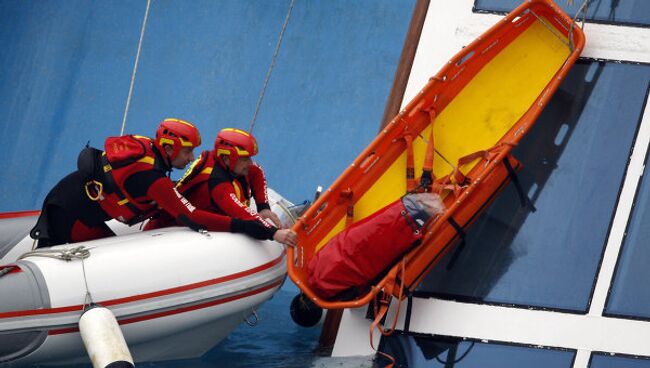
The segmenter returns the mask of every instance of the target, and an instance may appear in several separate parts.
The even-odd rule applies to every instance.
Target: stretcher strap
[[[519,180],[516,172],[509,161],[508,157],[506,156],[503,161],[503,162],[514,185],[518,193],[520,201],[521,207],[529,208],[531,212],[535,212],[536,209],[529,197],[524,193],[523,189]]]
[[[378,329],[383,336],[388,336],[394,333],[403,299],[405,267],[406,260],[402,257],[400,271],[400,275],[389,280],[384,287],[384,293],[374,299],[374,305],[373,303],[375,317],[370,327],[370,331],[369,335],[371,348],[391,362],[385,367],[388,368],[394,367],[395,362],[395,358],[390,355],[377,350],[374,345],[373,338],[374,330]],[[397,306],[391,327],[387,329],[382,326],[381,322],[385,317],[389,308],[391,299],[392,299],[391,295],[396,285],[396,281],[397,277],[400,280],[399,291],[397,298]]]
[[[145,212],[137,207],[132,203],[131,203],[127,197],[117,184],[112,174],[113,169],[106,156],[102,154],[101,161],[104,172],[104,186],[108,191],[116,194],[120,200],[118,204],[126,206],[134,215],[133,218],[125,223],[130,226],[143,221],[148,218],[155,210]],[[98,201],[102,201],[104,197],[101,196],[101,193],[97,193]],[[86,187],[86,193],[90,196]],[[98,188],[102,190],[105,188]]]
[[[434,146],[433,127],[432,127],[426,149],[424,162],[422,171],[422,175],[420,179],[420,187],[426,192],[432,192],[432,185],[435,180],[435,176],[433,172]]]
[[[413,298],[412,293],[409,292],[407,298],[407,308],[405,316],[405,320],[404,329],[405,333],[410,331],[410,326],[412,310]]]
[[[447,271],[448,270],[452,269],[465,247],[466,243],[466,234],[462,226],[461,226],[450,216],[448,219],[449,224],[454,228],[458,235],[461,240],[461,242],[456,249],[452,255],[446,267]]]
[[[340,195],[342,199],[343,199],[347,202],[346,217],[346,225],[345,223],[346,228],[350,226],[352,224],[354,215],[354,210],[353,191],[349,188],[343,191],[342,191]]]
[[[461,167],[472,162],[477,159],[483,159],[489,162],[503,149],[506,147],[510,148],[514,146],[514,144],[509,142],[501,142],[488,149],[475,152],[459,158],[457,164],[452,172],[448,175],[439,179],[432,184],[432,192],[440,193],[445,190],[452,191],[457,198],[460,194],[465,186],[469,184],[466,176],[460,171]]]
[[[407,162],[406,167],[407,192],[415,191],[417,186],[415,178],[414,158],[413,141],[413,137],[409,134],[405,133],[400,137],[405,140],[406,146]]]

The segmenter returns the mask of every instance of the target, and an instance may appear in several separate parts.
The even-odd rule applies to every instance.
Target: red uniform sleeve
[[[262,168],[256,164],[252,164],[249,168],[248,178],[252,193],[255,200],[256,206],[258,212],[266,209],[270,209],[269,201],[268,197],[266,180],[264,172]]]
[[[156,202],[165,211],[179,222],[196,230],[203,228],[210,231],[229,231],[237,233],[243,233],[258,239],[272,239],[277,229],[261,225],[258,221],[251,221],[241,220],[197,209],[184,197],[175,189],[173,184],[169,178],[164,177],[155,181],[147,190],[147,196]]]
[[[160,208],[167,212],[175,219],[182,219],[183,217],[193,222],[210,231],[230,231],[230,225],[231,221],[230,217],[219,215],[196,209],[192,204],[177,191],[169,178],[164,177],[155,181],[147,190],[147,196],[158,203]]]
[[[211,194],[212,199],[217,206],[228,215],[238,219],[261,222],[265,226],[271,228],[272,226],[262,219],[258,214],[251,210],[238,199],[232,184],[227,182],[224,182],[217,185],[212,189]]]

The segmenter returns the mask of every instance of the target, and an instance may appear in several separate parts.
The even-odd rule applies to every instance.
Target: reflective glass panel
[[[646,0],[590,0],[587,10],[587,19],[596,22],[626,24],[644,26],[650,25],[650,2]],[[474,11],[503,12],[509,12],[523,2],[520,0],[475,0]],[[560,0],[555,3],[560,6],[569,16],[574,17],[582,5],[584,0],[574,0],[570,6],[568,0]]]
[[[628,226],[612,287],[605,310],[607,314],[621,315],[650,318],[650,289],[645,281],[650,278],[650,269],[648,265],[650,261],[650,221],[650,179],[646,173],[641,181]]]
[[[468,231],[466,245],[454,264],[449,263],[455,251],[450,252],[425,279],[419,290],[427,294],[450,295],[454,298],[578,311],[586,311],[636,131],[642,111],[650,76],[650,66],[585,61],[576,64],[530,132],[512,152],[525,165],[518,175],[522,189],[536,207],[536,211],[521,206],[516,188],[512,182]]]
[[[592,358],[590,363],[589,368],[650,368],[650,360],[646,359],[638,358],[625,357],[613,356],[602,354],[592,354]]]
[[[575,353],[573,351],[555,350],[511,345],[465,341],[453,338],[445,338],[425,336],[415,336],[396,333],[387,337],[383,337],[380,350],[394,357],[400,367],[419,368],[451,367],[460,368],[548,368],[571,367]]]

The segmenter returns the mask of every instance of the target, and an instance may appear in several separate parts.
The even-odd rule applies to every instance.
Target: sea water
[[[288,279],[279,291],[258,310],[259,320],[258,324],[253,327],[243,323],[225,339],[201,358],[161,362],[139,363],[137,367],[171,368],[188,367],[206,368],[211,367],[246,368],[250,367],[305,368],[369,368],[373,367],[373,357],[332,358],[320,356],[316,353],[321,330],[320,326],[309,328],[300,327],[293,322],[290,316],[289,307],[292,299],[298,293],[298,289]]]

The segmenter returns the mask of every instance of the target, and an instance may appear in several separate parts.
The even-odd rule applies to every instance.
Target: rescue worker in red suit
[[[255,138],[250,134],[242,130],[231,128],[227,128],[220,131],[215,141],[214,151],[204,151],[177,184],[178,190],[200,209],[244,220],[255,220],[269,228],[283,228],[279,219],[269,208],[266,182],[263,170],[252,161],[252,157],[258,153],[258,148]],[[149,224],[150,228],[167,226],[171,225],[168,218]],[[252,197],[255,201],[257,212],[249,208],[249,202]],[[273,227],[268,221],[272,222],[276,226]]]
[[[228,231],[247,234],[258,239],[273,239],[277,234],[255,221],[240,220],[196,209],[188,200],[178,193],[169,177],[172,168],[182,169],[194,159],[193,149],[201,144],[201,137],[196,127],[190,123],[179,119],[165,119],[157,129],[155,139],[139,136],[112,137],[107,139],[104,152],[99,157],[99,173],[90,177],[81,169],[70,174],[60,181],[46,196],[38,223],[30,233],[33,239],[38,239],[38,247],[91,240],[115,235],[104,222],[113,218],[130,225],[141,221],[162,210],[184,225],[196,230],[201,229],[212,231]],[[134,161],[112,167],[108,153],[127,151],[134,146],[141,146],[142,154]]]

